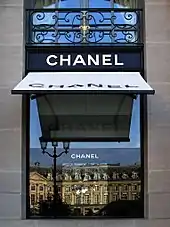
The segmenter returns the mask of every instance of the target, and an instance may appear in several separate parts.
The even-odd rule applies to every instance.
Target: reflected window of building
[[[100,198],[98,194],[96,195],[94,195],[94,204],[99,204],[100,202]]]
[[[43,200],[43,195],[39,195],[39,202],[42,202]]]
[[[65,195],[65,203],[70,204],[71,202],[71,196],[69,195]]]
[[[58,186],[58,192],[61,192],[61,186]]]
[[[35,194],[31,194],[31,204],[34,205],[35,201]]]
[[[132,191],[137,191],[138,186],[136,185],[132,185]]]
[[[52,187],[48,187],[48,191],[51,192],[52,191]]]
[[[81,204],[81,196],[77,195],[76,196],[76,202],[77,206],[79,204]]]
[[[136,200],[137,195],[133,193],[132,196],[132,200]]]
[[[34,191],[35,191],[35,185],[31,185],[31,190]]]
[[[119,189],[118,185],[113,185],[112,189],[113,187],[113,191],[118,191],[118,187]]]
[[[85,195],[84,198],[84,203],[86,204],[90,204],[90,199],[89,195]]]
[[[127,191],[128,189],[128,185],[124,185],[123,187],[123,191]]]
[[[69,186],[65,186],[65,192],[70,192],[71,191],[71,187]]]
[[[114,201],[118,200],[118,195],[113,195],[112,198],[113,202]]]
[[[99,185],[95,185],[94,189],[95,187],[95,191],[99,191]]]
[[[44,187],[43,186],[39,186],[39,191],[43,191],[44,189]]]
[[[104,195],[103,198],[104,205],[105,204],[109,203],[108,202],[108,195]]]
[[[106,185],[104,185],[103,189],[104,187],[104,191],[107,191],[108,190],[108,186]]]
[[[126,193],[122,193],[121,198],[121,200],[128,200],[128,194]]]

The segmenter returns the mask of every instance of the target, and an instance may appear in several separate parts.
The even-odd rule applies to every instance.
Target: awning
[[[31,72],[21,81],[17,85],[12,91],[12,94],[44,94],[71,93],[100,93],[133,94],[154,94],[154,91],[147,83],[142,77],[139,72]]]

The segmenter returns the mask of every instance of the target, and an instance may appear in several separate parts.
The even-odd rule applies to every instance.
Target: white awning
[[[21,81],[17,85],[12,91],[13,94],[24,94],[28,93],[31,94],[35,94],[42,93],[40,94],[61,93],[66,93],[71,92],[69,93],[80,92],[85,93],[85,92],[89,93],[94,93],[98,92],[103,93],[107,92],[111,93],[132,94],[154,94],[154,91],[147,83],[142,77],[139,72],[31,72]]]

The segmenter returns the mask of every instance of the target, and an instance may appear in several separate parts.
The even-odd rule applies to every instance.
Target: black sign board
[[[107,47],[103,48],[99,47],[69,47],[65,48],[59,47],[50,47],[42,50],[41,48],[35,49],[27,50],[27,70],[30,71],[73,71],[79,71],[83,70],[92,71],[98,71],[102,70],[107,71],[139,71],[143,68],[142,65],[142,55],[141,49],[132,47],[124,48],[122,49],[118,47]]]

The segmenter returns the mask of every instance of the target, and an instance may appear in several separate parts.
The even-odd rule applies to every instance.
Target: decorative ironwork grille
[[[27,16],[28,27],[28,31],[27,44],[56,44],[60,45],[64,44],[69,45],[105,44],[138,44],[142,43],[142,10],[140,9],[99,9],[78,9],[42,9],[26,10]]]

